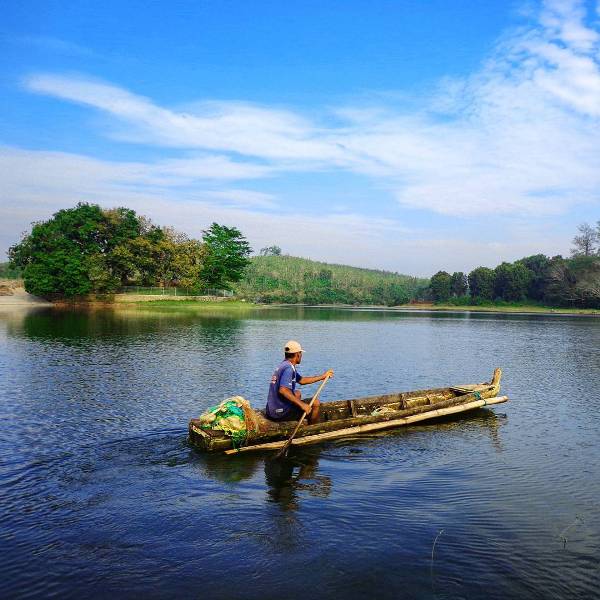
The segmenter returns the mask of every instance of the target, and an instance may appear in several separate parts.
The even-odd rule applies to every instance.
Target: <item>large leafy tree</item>
[[[451,277],[451,295],[458,297],[465,296],[468,291],[468,280],[466,275],[462,272],[454,272]]]
[[[536,254],[516,261],[528,269],[530,273],[530,280],[526,294],[528,298],[539,301],[543,299],[549,274],[549,270],[551,262],[550,259],[543,254]]]
[[[452,281],[450,274],[444,271],[439,271],[431,277],[430,288],[434,302],[442,302],[446,301],[450,298]]]
[[[522,301],[526,296],[531,277],[531,273],[523,264],[519,263],[512,264],[504,262],[495,269],[494,290],[495,296],[506,301]]]
[[[468,277],[468,281],[471,297],[477,300],[493,300],[494,296],[494,290],[495,274],[493,270],[486,267],[478,267],[469,273]]]
[[[111,253],[117,245],[139,234],[139,226],[134,211],[122,208],[106,211],[95,205],[80,203],[75,208],[60,210],[48,221],[35,223],[30,233],[8,251],[12,265],[23,268],[23,277],[26,290],[34,294],[44,296],[59,294],[67,296],[83,295],[92,292],[109,292],[117,288],[122,277],[117,267],[111,260]]]
[[[230,289],[231,283],[240,281],[249,262],[249,256],[252,251],[248,242],[237,228],[213,223],[208,229],[203,231],[204,254],[202,266],[200,270],[200,277],[203,285],[208,288]]]
[[[145,229],[145,222],[133,210],[125,208],[103,209],[93,204],[79,203],[76,207],[57,211],[49,221],[35,223],[30,233],[8,251],[11,264],[23,269],[23,278],[27,291],[40,296],[62,295],[69,297],[94,293],[114,292],[124,283],[139,272],[139,266],[135,243],[146,235],[151,237],[150,231]]]

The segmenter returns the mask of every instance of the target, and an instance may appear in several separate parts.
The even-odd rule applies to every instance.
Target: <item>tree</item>
[[[495,296],[507,301],[520,301],[524,299],[526,295],[531,277],[531,273],[523,264],[519,263],[512,264],[504,262],[495,269],[494,288]]]
[[[551,262],[549,258],[542,254],[522,258],[518,262],[528,269],[530,273],[530,279],[526,295],[529,299],[540,301],[544,298],[546,285],[548,280],[549,270]]]
[[[493,300],[494,296],[494,286],[495,274],[493,270],[485,267],[478,267],[469,273],[468,280],[471,297],[477,300]]]
[[[454,272],[451,277],[451,295],[457,297],[466,296],[468,289],[468,280],[466,275],[462,272]]]
[[[144,217],[138,217],[134,211],[126,208],[102,209],[98,206],[81,203],[74,208],[58,211],[49,221],[34,224],[31,233],[9,250],[12,264],[22,268],[26,291],[43,296],[58,294],[67,297],[92,293],[112,293],[131,281],[146,285],[178,285],[194,287],[199,285],[204,246],[200,241],[191,239],[171,228],[159,228]]]
[[[274,246],[265,247],[260,249],[259,254],[262,256],[279,256],[283,253],[280,247],[276,245],[272,245]]]
[[[580,234],[573,238],[572,242],[574,246],[571,251],[572,256],[589,256],[594,255],[596,242],[599,240],[597,231],[587,223],[582,223],[577,227]],[[600,225],[597,226],[600,230]]]
[[[435,302],[443,302],[449,300],[451,293],[451,277],[446,271],[440,271],[432,276],[430,284],[431,293],[432,297]]]
[[[245,269],[249,262],[248,256],[252,251],[247,241],[238,229],[234,227],[227,227],[213,222],[209,229],[203,231],[204,253],[203,263],[200,272],[202,283],[207,287],[230,289],[230,284],[241,280],[244,274]]]
[[[48,221],[34,224],[30,233],[8,251],[12,266],[23,268],[23,277],[26,290],[40,296],[59,294],[67,296],[85,295],[91,292],[112,292],[120,285],[121,275],[118,265],[112,263],[112,253],[116,246],[139,234],[139,225],[134,211],[123,208],[104,211],[97,205],[79,203],[75,208],[60,210]]]
[[[575,306],[585,308],[600,308],[600,258],[591,256],[580,256],[570,259],[564,259],[560,257],[553,258],[549,273],[549,277],[545,300],[551,304],[567,306]]]

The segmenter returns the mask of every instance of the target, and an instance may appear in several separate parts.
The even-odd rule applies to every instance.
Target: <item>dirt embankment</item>
[[[0,306],[22,306],[45,305],[49,305],[50,303],[43,299],[27,293],[23,287],[23,282],[20,280],[0,280]]]

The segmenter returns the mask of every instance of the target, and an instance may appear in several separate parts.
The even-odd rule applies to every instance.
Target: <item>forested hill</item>
[[[245,276],[235,287],[238,295],[253,301],[269,303],[291,303],[324,304],[334,303],[353,304],[398,305],[410,301],[429,284],[429,280],[395,273],[326,263],[285,255],[253,257],[246,269]]]

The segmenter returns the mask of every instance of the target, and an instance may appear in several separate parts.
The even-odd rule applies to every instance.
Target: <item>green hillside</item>
[[[254,256],[246,270],[244,279],[236,285],[236,294],[249,300],[267,303],[346,304],[370,304],[391,306],[405,303],[416,297],[429,283],[428,279],[418,278],[385,271],[373,270],[320,262],[284,255],[278,256]]]

